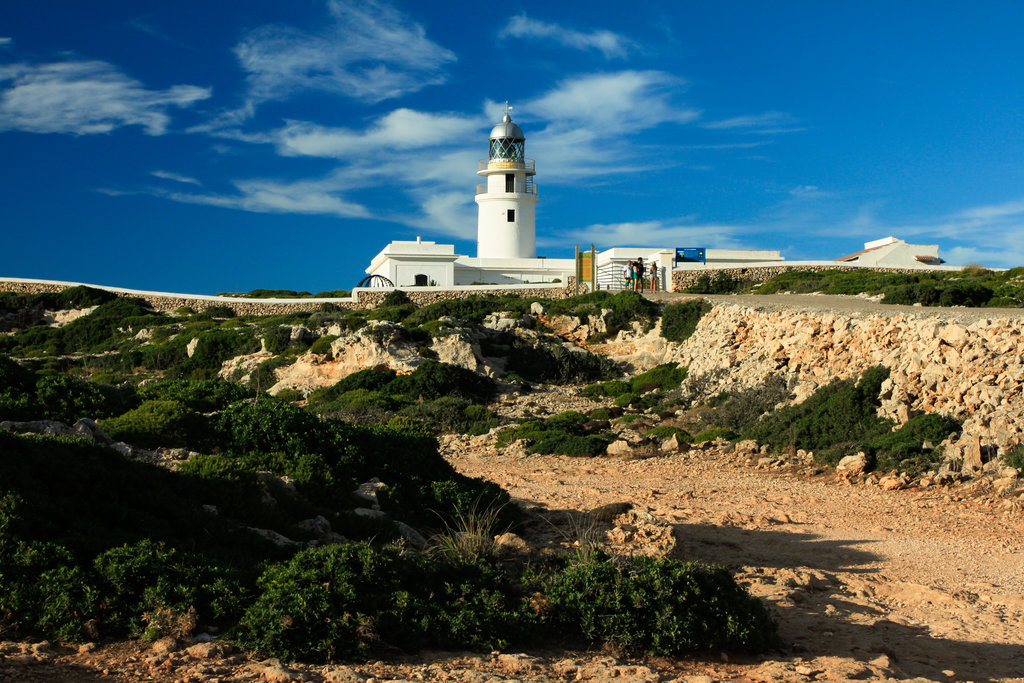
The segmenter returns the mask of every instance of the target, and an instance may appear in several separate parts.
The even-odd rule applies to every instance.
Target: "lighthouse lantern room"
[[[535,160],[525,158],[525,138],[519,126],[512,122],[508,103],[501,123],[492,129],[489,139],[489,159],[479,161],[478,175],[485,177],[486,182],[478,184],[475,201],[478,205],[478,259],[532,259],[536,257],[535,236],[535,206],[538,200],[535,182]]]

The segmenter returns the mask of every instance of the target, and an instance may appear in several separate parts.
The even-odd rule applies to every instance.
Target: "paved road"
[[[771,310],[776,309],[826,311],[841,313],[854,313],[859,312],[892,316],[898,314],[911,315],[917,317],[939,317],[945,320],[956,320],[968,324],[981,319],[1009,318],[1024,319],[1024,308],[974,308],[952,307],[925,307],[883,304],[855,296],[804,294],[743,295],[702,295],[659,292],[644,295],[655,301],[668,302],[697,298],[702,298],[717,304],[736,304]]]

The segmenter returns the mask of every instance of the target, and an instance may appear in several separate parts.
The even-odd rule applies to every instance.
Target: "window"
[[[515,210],[510,208],[507,212],[507,222],[511,222],[509,223],[515,222]]]
[[[510,193],[515,192],[515,178],[514,174],[505,174],[505,192]]]
[[[416,274],[414,277],[414,286],[427,286],[428,282],[428,278],[426,274]]]

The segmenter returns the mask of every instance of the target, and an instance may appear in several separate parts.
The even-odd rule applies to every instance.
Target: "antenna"
[[[505,113],[507,117],[511,111],[514,108],[510,105],[508,100],[506,100],[505,107]]]

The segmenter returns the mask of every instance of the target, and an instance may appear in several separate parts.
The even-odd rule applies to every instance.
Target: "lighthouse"
[[[502,121],[493,128],[489,137],[489,159],[479,161],[478,175],[485,177],[485,182],[478,184],[475,200],[478,205],[478,240],[477,257],[483,259],[532,259],[536,257],[535,236],[535,209],[538,199],[535,181],[535,160],[525,158],[525,138],[520,127],[511,120],[508,103]]]

